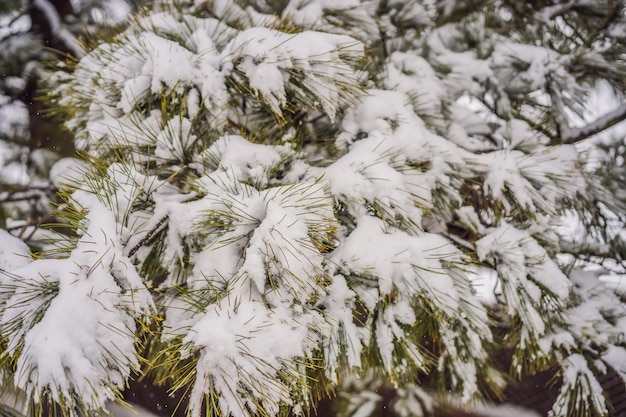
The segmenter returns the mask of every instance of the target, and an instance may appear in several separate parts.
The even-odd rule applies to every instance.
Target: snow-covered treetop
[[[501,391],[505,381],[491,354],[501,348],[511,359],[510,373],[517,378],[556,367],[563,380],[553,415],[604,415],[609,408],[595,375],[626,360],[623,344],[623,308],[618,298],[581,272],[571,272],[558,261],[562,241],[555,224],[567,209],[585,214],[624,208],[586,169],[585,156],[573,144],[587,135],[585,128],[571,128],[596,80],[605,79],[620,87],[621,63],[612,61],[624,24],[623,3],[613,0],[596,7],[575,1],[561,7],[539,4],[522,11],[518,2],[486,2],[475,7],[450,1],[217,1],[157,2],[117,36],[99,43],[77,63],[56,73],[52,98],[61,108],[84,161],[70,163],[57,181],[67,202],[59,210],[75,232],[42,257],[32,260],[21,245],[19,262],[0,251],[0,319],[7,379],[35,404],[50,399],[70,413],[99,410],[118,395],[132,371],[153,372],[173,390],[188,393],[190,416],[208,412],[232,417],[306,413],[311,404],[343,381],[368,372],[416,394],[449,392],[466,405]],[[472,285],[477,273],[496,275],[499,298],[494,305],[483,304]],[[581,21],[578,14],[589,9],[595,13],[590,21]],[[528,28],[544,35],[530,43]],[[602,20],[601,33],[589,25]],[[0,234],[10,245],[17,239]]]

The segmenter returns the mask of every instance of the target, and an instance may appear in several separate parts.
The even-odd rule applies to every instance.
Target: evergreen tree
[[[605,416],[613,410],[599,377],[610,372],[626,379],[625,321],[622,300],[579,263],[592,255],[613,260],[618,272],[624,251],[613,231],[622,224],[625,200],[618,169],[599,168],[577,145],[626,118],[626,104],[583,125],[586,99],[600,82],[624,92],[626,20],[623,1],[469,1],[197,0],[193,2],[156,1],[117,35],[104,36],[79,61],[61,66],[51,82],[56,86],[49,98],[58,108],[82,158],[60,161],[58,213],[66,230],[34,256],[18,238],[0,230],[0,323],[3,387],[10,387],[35,414],[51,407],[71,416],[103,411],[109,400],[121,399],[129,377],[146,374],[185,399],[186,413],[240,417],[307,413],[318,400],[342,388],[340,414],[362,416],[374,413],[383,397],[370,391],[385,384],[394,390],[394,415],[428,415],[447,402],[471,406],[488,399],[504,400],[507,382],[551,370],[558,388],[552,416]],[[558,226],[566,213],[575,213],[590,237],[582,243],[571,242]],[[496,276],[491,303],[477,293],[478,278]]]

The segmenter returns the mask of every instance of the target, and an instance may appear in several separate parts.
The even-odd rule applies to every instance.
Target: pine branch
[[[624,102],[614,110],[602,116],[582,127],[576,128],[568,128],[562,129],[562,142],[566,144],[571,144],[579,142],[618,124],[626,119],[626,102]]]

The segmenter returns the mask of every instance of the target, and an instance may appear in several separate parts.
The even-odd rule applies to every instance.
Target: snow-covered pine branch
[[[120,393],[131,373],[139,368],[139,360],[135,353],[136,334],[137,330],[135,320],[147,321],[154,307],[150,294],[127,257],[123,255],[123,247],[117,236],[114,215],[92,195],[76,192],[72,197],[77,211],[89,211],[83,220],[83,227],[78,231],[81,235],[66,258],[31,260],[28,250],[19,240],[3,232],[3,247],[18,249],[17,260],[6,258],[0,272],[1,309],[0,324],[5,345],[2,359],[12,367],[13,380],[5,382],[23,391],[28,401],[41,408],[45,401],[52,400],[74,411],[103,409],[106,401],[120,398]]]
[[[545,370],[557,380],[553,416],[602,416],[611,410],[598,376],[610,369],[618,373],[625,359],[622,302],[592,275],[568,267],[559,256],[565,239],[557,225],[566,211],[574,210],[585,220],[601,209],[619,211],[624,206],[588,168],[588,156],[572,145],[554,140],[565,114],[584,111],[584,101],[598,79],[607,79],[618,89],[624,72],[619,62],[607,67],[619,49],[624,24],[621,0],[596,8],[580,2],[558,10],[546,4],[430,2],[290,1],[158,1],[112,37],[101,40],[79,61],[56,72],[50,100],[58,106],[84,160],[57,165],[75,168],[55,178],[65,202],[59,209],[70,232],[37,260],[9,234],[0,235],[24,257],[18,260],[0,248],[0,317],[5,379],[37,404],[49,399],[70,415],[97,412],[122,389],[131,372],[148,373],[183,399],[188,415],[210,414],[239,417],[308,413],[318,399],[342,387],[353,394],[345,410],[364,416],[374,413],[382,400],[367,387],[385,387],[397,396],[392,408],[397,415],[426,415],[449,401],[469,406],[502,395],[507,373],[521,380]],[[601,59],[586,59],[582,45],[595,46],[604,35],[593,32],[574,12],[582,7],[595,11],[590,19],[616,38],[600,51]],[[487,301],[477,294],[480,275],[494,277],[495,300]],[[597,222],[588,221],[589,231],[598,231]],[[56,342],[46,351],[43,339]],[[60,338],[78,339],[63,345]]]

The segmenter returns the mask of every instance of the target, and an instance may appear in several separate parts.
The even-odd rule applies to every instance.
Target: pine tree
[[[625,201],[619,165],[598,167],[579,144],[626,118],[626,105],[583,125],[587,97],[603,82],[617,92],[625,91],[625,11],[623,1],[584,2],[448,1],[202,0],[153,3],[117,35],[103,35],[78,62],[62,65],[51,81],[55,87],[50,97],[75,140],[80,159],[64,160],[56,215],[63,219],[61,233],[36,255],[14,236],[0,230],[0,327],[4,384],[35,413],[52,408],[70,416],[103,412],[109,400],[122,400],[128,379],[144,374],[185,398],[186,413],[240,417],[307,414],[319,399],[338,392],[340,416],[374,414],[384,396],[372,392],[377,388],[394,389],[394,415],[429,415],[446,402],[471,406],[486,400],[506,401],[506,383],[551,370],[558,388],[551,416],[605,416],[613,409],[598,378],[610,371],[625,379],[624,307],[618,295],[582,267],[589,257],[611,259],[619,273],[624,252],[613,230],[622,226]],[[571,242],[558,226],[567,213],[575,213],[588,235],[582,243]],[[496,276],[491,303],[476,291],[479,277]]]

